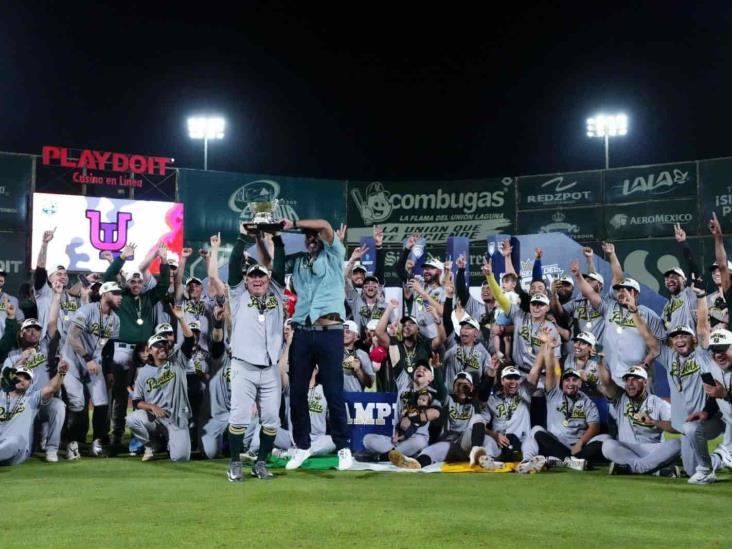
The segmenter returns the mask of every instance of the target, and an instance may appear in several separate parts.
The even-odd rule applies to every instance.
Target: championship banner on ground
[[[515,178],[506,177],[495,179],[480,179],[440,182],[348,182],[348,218],[349,222],[348,243],[359,243],[361,236],[370,236],[374,223],[383,226],[385,244],[399,244],[414,232],[420,232],[428,244],[444,244],[448,237],[465,237],[472,241],[484,241],[492,234],[513,232],[516,212],[515,199]]]
[[[40,192],[70,194],[90,196],[105,196],[124,199],[176,201],[176,171],[173,167],[174,159],[168,157],[71,148],[47,145],[43,147],[42,154],[36,165],[36,177],[35,190]]]
[[[51,269],[59,264],[71,271],[102,272],[110,265],[103,257],[104,252],[110,252],[115,258],[129,242],[137,245],[135,256],[129,260],[137,264],[163,240],[171,250],[180,255],[183,243],[183,204],[172,202],[142,201],[39,193],[33,194],[32,268],[36,267],[37,256],[41,246],[44,230],[55,230],[54,239],[48,249],[46,266]],[[152,273],[159,273],[159,261],[155,260],[151,268]]]
[[[686,162],[672,164],[647,166],[606,170],[604,174],[605,202],[610,203],[642,202],[652,200],[667,200],[677,198],[697,198],[697,162]]]
[[[186,209],[186,240],[208,241],[210,236],[219,232],[225,241],[239,233],[239,219],[252,219],[251,204],[258,201],[278,201],[273,217],[293,220],[319,218],[327,219],[336,230],[345,220],[345,181],[278,176],[252,175],[226,172],[179,170],[178,182],[180,201],[193,206]]]
[[[365,392],[344,392],[344,398],[347,407],[348,421],[351,437],[351,450],[355,452],[363,450],[362,440],[366,434],[379,434],[391,437],[396,419],[396,407],[397,393]]]

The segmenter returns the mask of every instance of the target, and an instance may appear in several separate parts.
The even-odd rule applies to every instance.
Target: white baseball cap
[[[562,374],[561,378],[563,379],[569,376],[574,376],[581,379],[581,376],[579,371],[573,368],[567,368]]]
[[[594,347],[596,343],[596,338],[592,333],[588,332],[579,332],[573,339],[576,341],[582,341],[589,344]]]
[[[444,265],[438,258],[434,257],[430,257],[424,262],[423,266],[429,267],[433,267],[440,270],[444,270]]]
[[[467,381],[472,385],[474,384],[473,381],[472,377],[468,372],[464,371],[461,371],[456,374],[453,384],[460,379],[463,379]]]
[[[510,365],[512,366],[507,366],[503,368],[501,375],[501,379],[503,379],[510,376],[515,377],[522,377],[521,371],[517,367]]]
[[[254,264],[249,266],[246,271],[246,275],[248,276],[256,272],[262,273],[266,276],[270,276],[270,272],[268,268],[260,264]]]
[[[202,284],[202,281],[198,278],[194,276],[193,277],[189,277],[185,282],[185,284],[186,286],[193,282],[195,282],[199,284]]]
[[[197,320],[194,320],[190,322],[189,321],[188,326],[191,331],[196,331],[201,332],[201,322]]]
[[[358,327],[355,321],[351,320],[346,320],[343,324],[345,330],[358,334],[359,332]]]
[[[352,272],[359,271],[363,271],[365,274],[368,270],[367,269],[362,263],[359,262],[353,265]]]
[[[604,285],[604,278],[600,273],[594,272],[590,272],[592,273],[588,273],[581,275],[585,278],[596,280],[598,282],[602,285]]]
[[[157,343],[163,342],[168,343],[168,339],[164,336],[160,334],[155,334],[149,338],[147,342],[147,347],[151,347]]]
[[[462,319],[459,324],[460,326],[467,325],[468,325],[478,330],[480,330],[480,324],[474,319],[468,316]]]
[[[404,324],[405,322],[410,321],[417,325],[419,325],[419,323],[417,319],[413,316],[409,315],[406,315],[401,318],[400,323],[400,324]]]
[[[668,338],[681,334],[687,334],[691,336],[696,336],[695,332],[688,326],[684,325],[677,325],[667,332],[667,336]]]
[[[710,271],[715,271],[713,270],[719,269],[719,266],[717,262],[715,262],[717,261],[713,262],[709,268]],[[728,269],[732,271],[732,261],[728,261],[727,263]]]
[[[42,324],[36,319],[34,318],[29,318],[25,320],[24,320],[22,324],[21,325],[21,330],[23,330],[27,328],[34,327],[41,329],[43,328]]]
[[[174,252],[169,250],[167,253],[166,260],[168,264],[169,265],[173,267],[179,267],[179,258],[178,254]]]
[[[154,334],[173,333],[174,333],[173,326],[169,323],[167,323],[163,322],[165,323],[160,323],[156,325],[154,330]]]
[[[143,276],[141,272],[141,271],[134,269],[130,271],[125,273],[125,281],[129,283],[132,279],[137,278],[142,280]]]
[[[570,284],[568,285],[574,286],[574,282],[573,282],[572,278],[566,275],[562,275],[556,279],[558,282],[563,283]]]
[[[549,305],[550,301],[549,297],[545,294],[540,292],[538,292],[531,295],[530,303],[541,303],[545,305]]]
[[[709,346],[727,346],[732,345],[732,334],[729,330],[723,329],[712,331],[712,333],[709,336]]]
[[[684,279],[686,279],[686,277],[684,271],[679,267],[675,267],[668,270],[663,273],[663,276],[666,277],[670,275],[675,274]]]
[[[632,365],[628,370],[622,377],[624,379],[631,376],[640,378],[646,380],[648,379],[648,375],[646,369],[641,365]]]
[[[613,286],[613,289],[616,290],[623,288],[632,289],[640,293],[640,287],[639,283],[635,280],[631,278],[625,278]]]
[[[19,367],[15,369],[15,374],[25,374],[29,376],[31,381],[33,381],[34,377],[34,373],[33,373],[32,369],[28,368],[24,366]]]
[[[117,292],[121,293],[122,291],[117,282],[113,281],[109,281],[104,283],[103,283],[99,289],[99,295],[103,295],[110,292]]]

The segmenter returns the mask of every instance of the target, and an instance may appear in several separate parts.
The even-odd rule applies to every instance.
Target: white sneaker
[[[153,448],[149,446],[145,446],[144,454],[143,455],[141,460],[144,462],[152,460],[154,457],[154,452]]]
[[[693,476],[689,478],[688,483],[693,484],[705,485],[713,483],[717,481],[716,475],[713,471],[704,469],[703,471],[698,469]]]
[[[549,456],[545,458],[547,468],[565,468],[566,464],[564,460],[553,456]]]
[[[251,450],[247,450],[247,451],[239,454],[240,461],[244,463],[254,464],[257,460],[257,453]]]
[[[714,450],[714,454],[716,454],[719,456],[722,466],[728,468],[732,468],[732,455],[727,447],[721,444]]]
[[[272,456],[279,458],[284,458],[289,456],[288,450],[286,450],[278,448],[273,448],[272,451]]]
[[[55,463],[59,461],[58,455],[56,450],[46,450],[46,458],[45,456],[46,461],[51,463]]]
[[[578,471],[585,471],[587,468],[587,463],[585,459],[578,458],[572,457],[568,457],[564,459],[564,464],[566,468]]]
[[[353,458],[351,452],[349,448],[343,448],[338,451],[338,455],[339,461],[337,469],[341,471],[350,469],[353,464]]]
[[[538,455],[528,459],[530,460],[523,461],[517,466],[515,471],[520,474],[530,474],[537,473],[543,470],[546,464],[547,460],[544,456]]]
[[[298,469],[302,465],[304,461],[310,457],[311,453],[310,449],[301,449],[297,448],[292,454],[292,457],[287,463],[285,467],[288,470],[293,470]],[[340,456],[339,461],[340,463]]]
[[[66,460],[78,460],[82,458],[79,452],[78,445],[77,441],[72,441],[67,444],[66,455]]]
[[[494,460],[494,458],[488,455],[487,456],[484,451],[484,455],[481,455],[478,459],[478,463],[483,469],[490,470],[500,469],[504,467],[504,463],[499,461]]]
[[[104,451],[100,439],[94,439],[92,443],[91,449],[90,451],[91,455],[95,457],[99,457],[104,456]]]
[[[479,465],[480,459],[481,457],[485,456],[487,452],[485,448],[481,446],[474,446],[471,450],[469,456],[469,465],[472,466]]]

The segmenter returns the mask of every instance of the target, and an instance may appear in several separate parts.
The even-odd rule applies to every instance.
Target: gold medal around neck
[[[565,420],[562,421],[562,425],[566,428],[569,427],[569,421],[565,419]]]
[[[618,334],[622,334],[623,332],[623,328],[621,326],[617,326],[619,327],[616,327],[616,333]]]
[[[263,314],[259,314],[258,317],[258,321],[260,322],[264,322],[265,320],[265,316]]]
[[[586,324],[586,328],[589,329],[593,328],[592,327],[592,322],[588,321]]]
[[[144,321],[143,319],[139,318],[138,318],[136,322],[139,325],[143,325]]]

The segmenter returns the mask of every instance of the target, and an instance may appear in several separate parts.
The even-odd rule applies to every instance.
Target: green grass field
[[[19,467],[0,468],[0,548],[33,546],[88,547],[279,547],[376,546],[393,547],[496,546],[637,547],[660,546],[673,547],[728,546],[732,531],[729,514],[732,497],[732,475],[723,472],[717,484],[704,487],[687,485],[686,480],[636,476],[608,477],[605,468],[585,473],[558,471],[524,476],[513,474],[428,474],[278,470],[272,482],[249,478],[244,483],[229,483],[225,478],[226,460],[194,461],[176,465],[162,458],[146,463],[131,457],[105,459],[84,457],[81,461],[48,464],[35,457]]]

